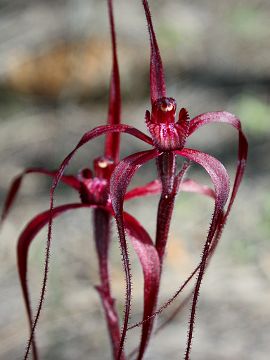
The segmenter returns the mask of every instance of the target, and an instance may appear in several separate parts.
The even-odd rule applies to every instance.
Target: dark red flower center
[[[160,151],[180,150],[184,147],[186,139],[188,135],[189,122],[189,118],[188,113],[185,109],[181,109],[179,113],[179,118],[177,122],[175,122],[176,106],[176,101],[172,98],[164,97],[157,100],[153,103],[152,108],[151,115],[149,111],[146,112],[146,123],[155,145]]]
[[[91,170],[87,168],[80,171],[78,178],[81,184],[80,195],[81,199],[83,203],[88,203],[106,206],[109,200],[109,180],[112,172],[115,166],[114,162],[106,157],[100,157],[94,160],[94,177]]]

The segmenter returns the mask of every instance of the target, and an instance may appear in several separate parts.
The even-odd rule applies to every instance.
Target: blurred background
[[[270,0],[229,0],[225,1],[203,0],[149,1],[164,64],[169,95],[176,99],[179,107],[186,107],[192,117],[203,112],[219,110],[231,111],[241,118],[250,146],[246,175],[220,244],[202,286],[195,329],[192,360],[267,360],[270,352],[270,244],[269,142],[270,84]],[[2,204],[11,179],[26,167],[41,167],[55,169],[85,131],[106,122],[111,53],[106,0],[0,0],[0,196]],[[93,286],[99,282],[92,238],[91,215],[85,209],[64,215],[55,222],[48,291],[37,334],[42,359],[110,359],[110,348],[98,296]],[[16,241],[20,232],[33,215],[48,208],[50,180],[41,175],[29,175],[25,180],[15,207],[1,230],[0,317],[0,359],[6,360],[22,358],[28,335],[28,329],[16,269]],[[123,101],[123,123],[132,124],[145,132],[144,113],[149,107],[149,44],[143,9],[139,1],[116,0],[115,7]],[[198,195],[181,194],[177,201],[171,229],[160,299],[160,305],[177,289],[198,262],[211,217],[212,202]],[[209,125],[190,138],[188,145],[209,152],[224,162],[232,177],[236,165],[237,133],[227,125]],[[189,304],[165,329],[153,338],[146,359],[177,359],[184,354],[189,310]],[[35,309],[40,292],[46,234],[44,229],[31,247],[29,283]],[[140,219],[153,237],[158,196],[144,200],[135,200],[127,205],[127,209]],[[119,313],[123,310],[124,284],[117,237],[114,233],[111,256],[114,295],[118,299]],[[66,173],[76,174],[82,167],[91,166],[93,158],[102,153],[103,139],[94,141],[79,152]],[[136,257],[131,249],[134,288],[132,322],[141,319],[142,299],[142,275]],[[156,178],[154,163],[139,170],[133,181],[133,186]],[[147,148],[138,141],[123,135],[122,156]],[[61,186],[57,194],[57,204],[78,201],[77,195]],[[188,175],[208,185],[207,175],[195,165]],[[139,330],[131,330],[126,347],[131,350],[138,341]],[[180,298],[157,319],[161,323],[179,303]]]

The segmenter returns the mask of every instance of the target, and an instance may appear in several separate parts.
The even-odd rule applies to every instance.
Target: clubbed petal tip
[[[184,147],[186,139],[188,135],[189,127],[189,117],[188,113],[186,109],[181,109],[179,114],[179,118],[177,122],[175,122],[176,106],[176,102],[173,98],[163,97],[155,101],[152,106],[152,112],[146,111],[146,123],[155,145],[160,151],[180,150]]]

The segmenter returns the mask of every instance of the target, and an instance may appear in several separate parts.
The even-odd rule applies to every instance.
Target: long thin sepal
[[[28,270],[27,261],[29,248],[33,240],[41,229],[48,223],[51,216],[55,218],[60,215],[69,210],[92,206],[88,204],[74,203],[76,204],[72,204],[64,205],[57,207],[51,212],[48,210],[35,216],[32,220],[28,223],[18,239],[17,248],[17,255],[18,269],[21,287],[22,287],[23,297],[25,304],[30,328],[30,332],[32,333],[33,321],[31,305],[27,281],[27,268]],[[32,335],[27,347],[27,351],[25,355],[25,359],[27,358],[32,342],[33,348],[33,355],[35,360],[38,358],[37,351],[33,335]]]
[[[123,263],[126,279],[126,292],[125,311],[120,345],[118,358],[120,360],[123,349],[127,330],[131,304],[131,281],[130,266],[127,247],[123,215],[123,204],[126,191],[132,177],[140,166],[150,160],[155,158],[160,154],[155,150],[151,150],[147,151],[141,152],[132,155],[122,160],[116,167],[112,175],[110,183],[110,191],[112,202],[112,206],[114,211],[117,224]]]
[[[188,192],[192,193],[196,193],[210,197],[214,199],[215,199],[216,196],[214,190],[211,188],[205,185],[200,184],[197,182],[191,179],[186,179],[182,181],[180,185],[180,191]]]
[[[23,178],[28,174],[41,174],[46,175],[52,177],[54,177],[56,173],[55,171],[50,171],[45,169],[39,168],[27,168],[29,169],[25,169],[22,173],[15,177],[11,184],[7,194],[1,216],[0,227],[7,216],[15,200],[20,189]],[[80,184],[76,177],[72,176],[63,176],[61,180],[62,182],[76,190],[80,190]]]
[[[152,104],[158,99],[166,96],[166,87],[164,77],[164,73],[162,61],[152,22],[151,15],[149,7],[147,0],[142,0],[145,12],[150,38],[151,51],[150,60],[150,80],[151,102]]]
[[[158,255],[155,247],[149,235],[135,218],[124,212],[124,221],[127,233],[131,239],[132,244],[139,258],[142,268],[144,276],[144,307],[143,320],[147,319],[152,314],[155,309],[157,300],[157,290],[159,286],[160,278],[160,264]],[[152,326],[152,322],[147,322],[143,324],[139,352],[138,359],[142,359],[151,334]]]
[[[143,197],[153,195],[160,194],[162,187],[161,183],[159,180],[156,180],[152,181],[143,186],[134,188],[126,193],[125,197],[125,201],[128,200],[134,199],[139,197]]]
[[[155,180],[146,184],[145,186],[139,187],[134,188],[126,193],[125,197],[125,201],[128,200],[134,199],[139,197],[143,197],[147,196],[160,194],[162,187],[160,180]],[[209,196],[213,198],[215,198],[215,194],[213,190],[209,187],[204,185],[202,185],[191,179],[185,179],[181,182],[180,187],[180,191],[195,193],[197,193]]]
[[[191,149],[185,149],[176,152],[178,155],[183,156],[201,165],[208,173],[215,188],[216,197],[215,200],[215,207],[207,238],[203,250],[200,268],[193,295],[188,336],[187,345],[185,355],[185,360],[189,360],[190,356],[191,347],[194,327],[196,310],[198,301],[200,287],[206,267],[210,249],[214,238],[215,233],[223,216],[223,210],[229,195],[229,177],[223,165],[218,160],[207,154]]]
[[[113,125],[120,124],[121,120],[121,97],[120,82],[119,69],[117,55],[117,49],[115,28],[113,10],[112,0],[108,0],[108,7],[109,13],[110,27],[112,47],[112,71],[110,87],[108,119],[107,121],[108,125]],[[116,164],[119,159],[120,133],[113,133],[106,136],[105,147],[105,157],[112,159]]]

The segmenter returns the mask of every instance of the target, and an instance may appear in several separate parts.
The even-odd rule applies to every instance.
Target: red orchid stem
[[[120,339],[120,329],[117,311],[116,312],[115,306],[115,302],[111,294],[110,281],[109,271],[108,266],[108,260],[109,248],[111,237],[111,215],[106,211],[102,209],[94,209],[93,217],[94,223],[94,233],[96,248],[98,256],[99,266],[99,270],[101,285],[96,287],[96,288],[100,295],[106,319],[108,330],[110,337],[114,359],[117,359],[119,349]],[[124,355],[122,355],[122,360],[124,360]]]
[[[150,38],[151,51],[150,60],[150,80],[151,100],[152,104],[158,99],[166,96],[166,87],[164,77],[164,73],[162,61],[154,30],[149,7],[147,0],[142,0],[145,12]]]
[[[115,30],[113,11],[112,0],[108,0],[108,5],[110,25],[111,34],[112,50],[112,71],[110,87],[108,118],[107,122],[109,126],[110,125],[120,124],[121,120],[121,97],[120,82],[119,69],[117,55],[116,35]],[[119,133],[110,133],[112,134],[107,134],[105,142],[105,156],[111,159],[116,163],[119,161],[120,135]]]
[[[177,194],[180,183],[189,165],[186,163],[178,175],[175,174],[176,170],[175,155],[173,152],[165,152],[157,159],[157,163],[159,175],[162,183],[162,191],[158,207],[156,234],[156,247],[160,258],[161,266],[162,266],[164,255],[168,237],[169,230],[174,204],[175,198]]]
[[[165,152],[158,157],[157,160],[158,170],[162,185],[162,191],[159,204],[157,216],[156,247],[160,262],[160,274],[162,270],[162,266],[169,230],[175,199],[178,190],[179,184],[188,166],[185,164],[180,174],[176,176],[176,169],[175,154],[172,152]],[[154,323],[154,319],[153,317],[146,329],[145,335],[142,338],[143,340],[140,345],[139,354],[137,359],[140,360],[143,358],[147,344],[148,344],[152,331]],[[157,304],[159,290],[159,286],[157,284],[155,291],[152,295],[152,305],[150,314],[154,312]]]
[[[162,184],[162,191],[161,196],[159,201],[157,217],[156,236],[156,246],[159,256],[162,267],[165,248],[167,240],[169,229],[176,193],[173,193],[175,178],[175,170],[176,165],[175,160],[175,155],[171,152],[167,152],[159,156],[157,160],[157,164],[159,176]]]

